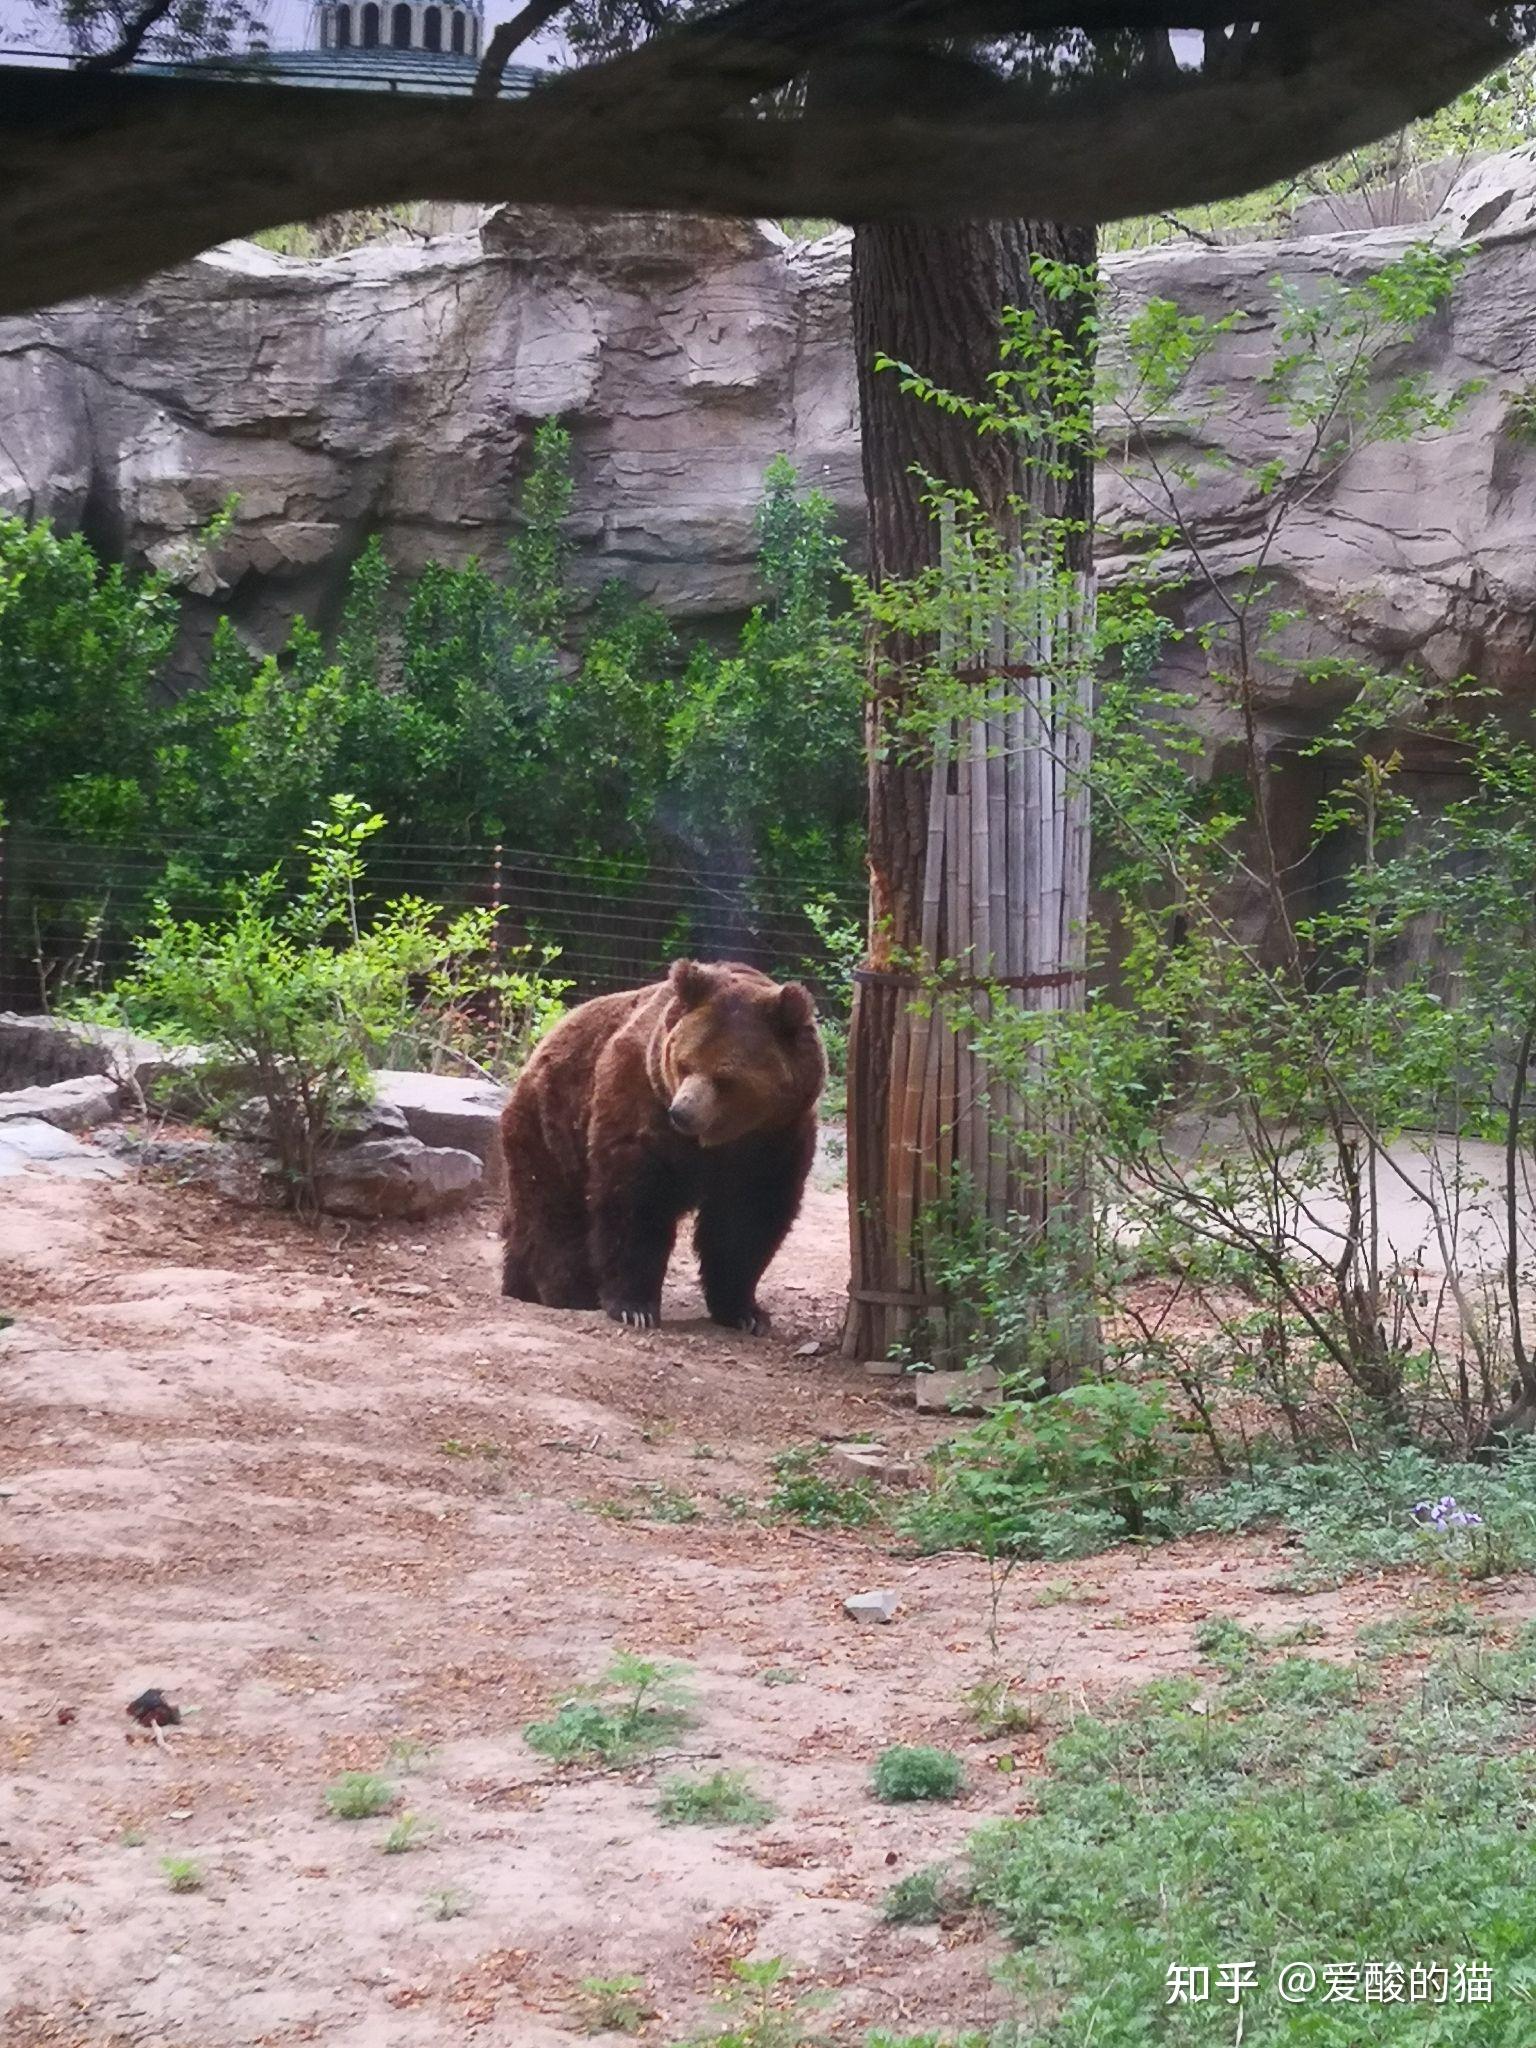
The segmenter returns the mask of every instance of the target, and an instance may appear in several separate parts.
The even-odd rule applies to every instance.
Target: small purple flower
[[[1435,1501],[1420,1501],[1413,1509],[1414,1518],[1422,1525],[1431,1527],[1442,1533],[1451,1529],[1473,1528],[1482,1527],[1482,1517],[1474,1512],[1460,1509],[1454,1496],[1446,1495]]]

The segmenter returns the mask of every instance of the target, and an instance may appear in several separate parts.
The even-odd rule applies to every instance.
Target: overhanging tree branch
[[[117,43],[110,49],[84,57],[76,67],[83,72],[106,73],[126,68],[137,59],[149,34],[173,11],[179,0],[146,0],[125,27]]]
[[[546,26],[568,6],[570,0],[528,0],[528,4],[512,17],[495,28],[483,54],[472,89],[472,97],[479,99],[495,99],[500,93],[506,64],[517,49]]]
[[[869,220],[1013,216],[1089,223],[1223,199],[1376,139],[1451,98],[1512,53],[1495,10],[1474,0],[1297,0],[1313,25],[1304,63],[1164,81],[1093,76],[1005,80],[980,114],[929,105],[915,65],[908,94],[866,94],[858,104],[790,112],[763,97],[829,54],[856,68],[870,22],[903,27],[931,16],[935,0],[744,0],[707,20],[658,35],[636,54],[561,74],[516,103],[305,90],[268,83],[0,70],[0,313],[121,286],[227,239],[288,221],[419,198]],[[1111,0],[984,1],[974,18],[1028,25],[1065,15],[1099,21]],[[1159,3],[1160,13],[1188,18],[1195,0]]]

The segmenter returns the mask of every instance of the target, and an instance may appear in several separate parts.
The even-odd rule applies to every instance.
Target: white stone
[[[826,1463],[841,1475],[853,1479],[865,1479],[887,1485],[911,1485],[918,1477],[917,1467],[909,1461],[895,1457],[885,1445],[860,1443],[832,1444],[827,1453]]]
[[[916,1373],[912,1375],[915,1401],[918,1411],[956,1414],[983,1412],[998,1405],[1002,1398],[997,1374],[989,1367],[969,1371]]]
[[[878,1623],[887,1624],[893,1621],[901,1603],[899,1594],[891,1589],[874,1589],[845,1598],[843,1605],[846,1612],[861,1623]]]

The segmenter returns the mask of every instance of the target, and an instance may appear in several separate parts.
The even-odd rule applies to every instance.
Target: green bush
[[[877,1760],[872,1777],[872,1786],[876,1798],[887,1803],[927,1801],[949,1801],[958,1797],[964,1786],[964,1769],[959,1759],[951,1754],[931,1747],[898,1745],[884,1751]]]
[[[538,855],[581,857],[620,918],[659,866],[686,901],[675,944],[689,945],[687,892],[714,916],[722,900],[799,925],[805,897],[860,886],[863,836],[862,671],[830,505],[779,460],[768,470],[759,518],[759,563],[766,594],[731,647],[684,644],[661,613],[613,584],[585,611],[571,577],[569,435],[545,422],[519,496],[517,533],[502,561],[428,566],[407,579],[370,540],[352,567],[338,631],[328,640],[300,617],[278,653],[254,652],[228,617],[215,627],[201,685],[173,696],[162,673],[177,632],[177,600],[166,579],[101,569],[86,542],[14,520],[0,521],[0,797],[15,824],[66,827],[83,841],[131,845],[133,865],[53,910],[61,928],[43,936],[66,959],[94,918],[119,935],[158,894],[190,912],[217,905],[228,886],[280,859],[333,791],[344,788],[389,821],[388,848],[462,889],[453,851],[500,843]]]
[[[133,577],[120,567],[102,567],[82,536],[59,536],[47,521],[34,525],[0,514],[0,808],[12,824],[62,828],[84,839],[119,840],[144,826],[160,673],[176,637],[177,605],[164,576]]]
[[[894,1924],[930,1924],[964,1908],[969,1900],[969,1887],[944,1866],[934,1865],[909,1873],[888,1890],[882,1902],[883,1918]]]
[[[365,846],[384,822],[350,797],[336,797],[327,816],[303,834],[304,883],[288,891],[277,868],[239,887],[229,914],[209,921],[176,918],[163,906],[137,947],[132,968],[94,1014],[115,1016],[169,1040],[202,1048],[202,1086],[216,1118],[250,1095],[259,1098],[289,1201],[311,1207],[327,1144],[372,1093],[371,1067],[383,1064],[389,1049],[421,1033],[434,1010],[480,992],[494,1000],[508,993],[506,978],[491,957],[494,917],[481,909],[447,919],[418,898],[401,898],[365,922],[361,897]],[[558,1006],[550,984],[528,990],[530,1032],[543,1025]]]
[[[1042,1399],[1005,1402],[995,1414],[942,1448],[935,1487],[905,1512],[904,1528],[927,1548],[976,1547],[991,1555],[1067,1557],[1128,1537],[1171,1532],[1180,1489],[1179,1464],[1171,1447],[1163,1389],[1117,1381],[1086,1382]]]

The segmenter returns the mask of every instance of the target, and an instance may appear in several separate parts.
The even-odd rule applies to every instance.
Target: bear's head
[[[669,972],[670,999],[651,1049],[651,1074],[673,1129],[703,1146],[718,1146],[793,1123],[814,1105],[825,1082],[825,1061],[810,993],[798,983],[778,984],[756,970],[733,964],[708,966],[678,960]]]

